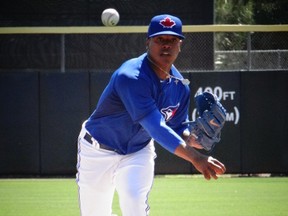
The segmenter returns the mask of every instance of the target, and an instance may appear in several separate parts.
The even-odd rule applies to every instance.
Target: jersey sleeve
[[[152,84],[145,77],[141,76],[136,73],[131,72],[131,75],[127,75],[127,73],[123,74],[119,73],[114,86],[115,90],[123,103],[126,109],[130,115],[133,121],[135,122],[142,118],[153,110],[157,108],[154,100],[152,99],[151,94],[152,94],[150,86]]]
[[[181,143],[185,143],[185,141],[171,128],[167,125],[163,117],[159,111],[155,109],[150,113],[142,119],[139,121],[143,128],[148,132],[151,137],[155,140],[163,147],[172,153],[174,153],[176,149]]]

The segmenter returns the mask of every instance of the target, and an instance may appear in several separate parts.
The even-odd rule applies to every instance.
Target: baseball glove
[[[190,136],[193,136],[196,140],[206,151],[210,151],[214,149],[215,144],[219,142],[221,135],[221,131],[225,123],[226,115],[226,110],[219,101],[216,95],[206,92],[198,95],[194,98],[199,116],[195,121],[189,122],[190,126]]]

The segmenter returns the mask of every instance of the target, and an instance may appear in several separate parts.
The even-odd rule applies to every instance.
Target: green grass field
[[[156,176],[150,198],[151,216],[189,216],[193,215],[206,216],[250,216],[281,216],[288,215],[288,178],[281,177],[261,178],[254,177],[242,178],[230,178],[226,177],[220,178],[216,181],[207,181],[198,176]],[[0,216],[79,216],[77,189],[74,179],[0,179]],[[118,199],[116,195],[113,207],[114,213],[121,215],[118,203]]]

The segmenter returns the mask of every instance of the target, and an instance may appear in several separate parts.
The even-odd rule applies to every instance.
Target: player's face
[[[171,66],[176,59],[180,51],[180,49],[182,42],[178,37],[170,35],[161,35],[151,38],[149,38],[146,43],[149,57],[155,62],[161,66]]]

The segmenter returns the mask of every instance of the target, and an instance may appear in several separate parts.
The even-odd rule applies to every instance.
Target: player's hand
[[[192,163],[197,170],[204,175],[205,179],[209,180],[212,178],[216,179],[219,177],[216,175],[221,175],[225,173],[226,169],[225,165],[216,159],[211,156],[208,156],[203,154],[198,151],[193,147],[185,144],[181,145],[179,145],[175,150],[174,154]]]
[[[226,169],[225,165],[216,159],[211,156],[209,156],[204,159],[200,159],[202,160],[198,163],[194,164],[196,168],[200,172],[204,175],[205,179],[209,180],[212,178],[216,179],[219,177],[216,175],[221,175],[225,173]]]

